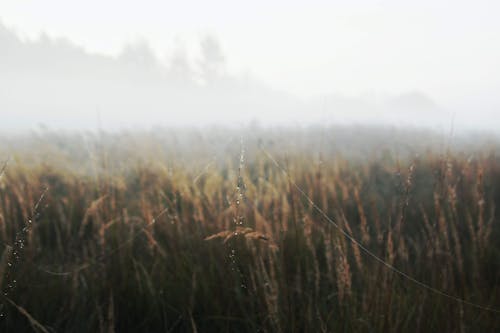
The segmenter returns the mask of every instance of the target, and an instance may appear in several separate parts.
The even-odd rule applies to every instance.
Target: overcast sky
[[[117,56],[125,44],[142,39],[147,40],[160,58],[168,60],[174,50],[185,48],[194,60],[199,52],[199,39],[208,33],[216,37],[221,44],[230,73],[238,74],[245,73],[271,86],[304,98],[325,94],[336,93],[349,96],[398,94],[417,90],[440,104],[459,111],[478,109],[489,115],[495,115],[500,109],[500,2],[483,0],[469,1],[452,0],[429,1],[366,1],[362,0],[338,1],[265,1],[261,0],[245,1],[216,0],[212,1],[94,0],[79,1],[59,0],[1,0],[0,5],[0,18],[5,25],[26,38],[35,38],[43,31],[52,37],[65,37],[90,52]]]

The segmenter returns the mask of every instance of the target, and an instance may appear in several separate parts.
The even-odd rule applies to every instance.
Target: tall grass
[[[433,145],[409,144],[399,156],[384,147],[364,159],[351,151],[368,149],[361,143],[344,151],[325,148],[318,161],[313,132],[256,133],[240,150],[238,140],[214,139],[215,134],[186,135],[199,145],[186,144],[185,138],[109,134],[83,143],[81,137],[45,135],[39,140],[9,146],[14,156],[0,182],[0,238],[3,250],[1,261],[2,314],[0,326],[4,332],[40,330],[63,332],[115,331],[280,332],[322,332],[355,331],[363,332],[494,331],[500,329],[500,314],[437,295],[395,273],[369,256],[327,221],[321,211],[373,254],[420,282],[452,296],[486,307],[500,309],[500,231],[496,206],[500,201],[500,161],[493,145],[486,149],[462,146],[445,154]],[[378,131],[365,139],[367,145],[386,140]],[[285,175],[258,146],[260,146],[288,171]]]

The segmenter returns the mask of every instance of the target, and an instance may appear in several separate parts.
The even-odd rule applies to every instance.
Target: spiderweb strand
[[[280,165],[277,161],[268,151],[261,147],[260,149],[287,178],[293,186],[325,220],[336,228],[344,236],[351,242],[360,248],[365,253],[384,266],[391,271],[406,279],[420,287],[433,293],[444,297],[462,304],[477,308],[482,310],[500,314],[500,309],[498,309],[471,302],[440,290],[429,285],[411,276],[392,265],[372,252],[348,233],[333,219],[326,214],[305,192],[291,177],[285,168]]]

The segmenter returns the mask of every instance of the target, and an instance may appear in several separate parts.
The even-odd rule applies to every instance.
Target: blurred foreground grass
[[[495,331],[500,329],[500,314],[457,302],[427,290],[397,274],[364,253],[330,224],[294,186],[294,181],[314,203],[348,233],[376,255],[417,280],[446,293],[483,306],[500,309],[500,229],[497,205],[500,201],[500,146],[492,139],[457,138],[451,143],[432,132],[358,128],[225,130],[221,129],[79,134],[44,131],[2,138],[0,153],[10,160],[0,181],[1,301],[0,329],[7,332],[38,331],[75,332],[174,332],[178,331],[209,332],[422,332]],[[289,174],[289,178],[267,157],[270,153]]]

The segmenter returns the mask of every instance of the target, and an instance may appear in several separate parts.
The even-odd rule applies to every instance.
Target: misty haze
[[[493,1],[287,1],[131,1],[4,0],[0,4],[0,332],[500,332],[500,44],[500,5]]]
[[[4,26],[0,26],[0,41],[2,49],[2,92],[1,109],[10,117],[2,126],[9,128],[27,128],[42,124],[57,128],[95,129],[98,125],[98,118],[105,122],[106,128],[114,129],[136,125],[148,126],[160,124],[165,126],[218,124],[235,125],[258,121],[265,124],[279,124],[294,125],[328,120],[340,123],[400,124],[420,126],[450,125],[452,119],[451,113],[440,107],[429,97],[422,93],[414,91],[381,98],[377,96],[349,97],[334,94],[316,97],[305,101],[291,94],[273,89],[247,76],[229,75],[225,70],[225,56],[216,38],[207,35],[200,42],[201,55],[195,67],[190,64],[186,54],[176,49],[169,63],[163,64],[156,57],[146,41],[126,46],[117,57],[113,57],[88,53],[65,38],[53,39],[43,34],[37,39],[24,41]]]

